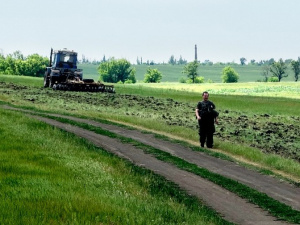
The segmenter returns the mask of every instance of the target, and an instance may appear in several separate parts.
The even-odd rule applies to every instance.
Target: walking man
[[[203,101],[199,102],[198,101],[197,107],[195,111],[196,117],[198,121],[199,127],[200,144],[203,148],[205,143],[208,148],[212,148],[213,146],[213,135],[215,131],[215,127],[214,123],[218,124],[218,118],[219,112],[215,111],[215,107],[214,103],[208,100],[210,94],[206,91],[202,93],[202,97]]]

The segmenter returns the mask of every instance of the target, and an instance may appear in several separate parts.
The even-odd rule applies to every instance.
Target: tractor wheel
[[[50,87],[49,86],[49,79],[48,79],[46,74],[45,73],[44,80],[44,88]]]
[[[50,77],[49,82],[49,87],[52,88],[54,83],[52,79],[52,77]]]

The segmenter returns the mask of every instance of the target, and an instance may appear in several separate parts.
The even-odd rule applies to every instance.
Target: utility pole
[[[197,59],[197,45],[195,45],[195,61],[199,61]]]

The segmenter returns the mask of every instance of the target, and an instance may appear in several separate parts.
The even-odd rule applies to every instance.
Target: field
[[[241,163],[245,163],[257,167],[275,175],[279,175],[296,183],[300,181],[300,109],[299,94],[300,84],[293,82],[269,83],[241,83],[233,84],[209,83],[193,85],[165,82],[158,84],[152,84],[116,85],[116,94],[64,92],[41,88],[43,79],[0,75],[0,104],[11,104],[24,108],[29,108],[37,111],[44,111],[112,121],[136,127],[198,146],[198,136],[194,112],[196,104],[201,98],[201,92],[208,89],[211,94],[211,99],[217,105],[217,109],[220,113],[220,120],[215,137],[215,151],[228,155]],[[47,169],[55,161],[55,171],[65,171],[60,166],[68,162],[70,172],[59,178],[63,180],[68,176],[78,176],[78,182],[83,179],[73,165],[95,161],[99,162],[102,157],[107,158],[103,152],[99,159],[92,146],[85,148],[88,143],[76,142],[74,137],[57,131],[53,132],[48,126],[44,127],[30,119],[29,121],[20,113],[7,113],[1,110],[2,121],[0,134],[9,137],[3,146],[10,146],[14,153],[25,163],[19,170],[30,167],[25,161],[33,162],[36,158],[39,164],[36,170],[28,170],[35,174],[45,165]],[[183,223],[178,215],[182,213],[186,222],[190,216],[189,224],[195,224],[199,218],[194,216],[198,206],[189,214],[186,205],[179,205],[164,210],[165,215],[159,215],[153,224],[159,224],[159,218],[163,218],[168,214],[174,214],[169,224]],[[42,146],[42,152],[37,153],[29,159],[15,150],[24,145],[25,149],[38,149]],[[58,147],[52,150],[51,143],[55,143],[59,146],[65,146],[64,139],[72,145],[64,147],[75,155],[71,162],[66,155],[61,153]],[[78,201],[87,203],[83,207],[90,204],[89,198],[98,198],[91,194],[93,190],[89,189],[85,199],[76,200],[76,196],[71,197],[72,205]],[[59,192],[67,192],[68,188],[75,188],[75,181],[66,181],[57,187]],[[110,170],[114,171],[116,176],[120,176],[117,171],[121,162],[114,161],[101,166]],[[24,183],[17,179],[5,178],[5,184],[20,186]],[[72,217],[69,213],[80,209],[69,209],[61,203],[64,210],[60,218]],[[83,171],[87,176],[94,180],[96,168],[90,167]],[[7,162],[10,156],[4,147],[0,150],[3,162]],[[20,144],[14,143],[14,137],[18,137],[36,130],[37,131],[25,136]],[[111,216],[112,221],[122,224],[126,223],[117,216]],[[45,130],[49,135],[49,141],[45,147],[42,141],[48,139],[40,130]],[[127,174],[132,168],[122,164],[123,172],[118,172]],[[150,211],[156,211],[161,204],[157,195],[157,202]],[[11,171],[14,164],[9,164],[1,171]],[[88,215],[79,218],[77,214],[72,216],[82,221],[86,220]],[[26,183],[29,189],[38,180]],[[134,186],[129,192],[140,189],[146,188]],[[153,218],[151,214],[141,216],[141,220],[146,217]],[[116,177],[108,182],[115,182],[121,178]],[[136,207],[148,207],[141,202]],[[44,162],[42,156],[46,156],[50,161]],[[116,168],[109,169],[111,164],[117,164]],[[87,153],[82,162],[78,159]],[[168,198],[168,193],[164,193],[163,199]],[[183,211],[173,212],[174,207]],[[51,170],[45,170],[44,174],[49,174]],[[222,220],[211,224],[222,224]],[[19,126],[13,127],[14,120]],[[50,193],[44,192],[39,198]],[[30,142],[40,135],[37,141]],[[128,182],[127,178],[119,184]],[[171,199],[176,205],[178,200]],[[121,205],[117,201],[111,204]],[[79,189],[77,194],[85,191]],[[113,209],[107,213],[114,214]],[[118,211],[122,215],[127,213]],[[83,148],[85,153],[80,153]]]
[[[215,102],[220,113],[220,123],[217,128],[216,139],[216,147],[231,152],[234,148],[225,146],[238,143],[246,148],[253,148],[262,153],[270,153],[294,159],[299,162],[300,158],[300,151],[299,134],[300,130],[299,123],[300,105],[298,93],[300,83],[266,83],[210,84],[199,85],[194,91],[195,85],[162,83],[157,85],[150,84],[116,85],[117,94],[112,95],[108,94],[65,92],[53,92],[47,89],[40,88],[35,78],[31,88],[1,83],[1,90],[5,90],[1,96],[1,100],[24,106],[45,110],[56,111],[64,113],[75,113],[79,115],[103,118],[123,122],[153,130],[164,132],[196,142],[198,138],[194,114],[195,107],[200,98],[200,93],[205,90],[211,90],[211,100]],[[15,83],[26,82],[30,78],[11,77],[12,80],[16,79]],[[254,94],[240,95],[242,89]],[[247,154],[248,149],[234,154]],[[2,79],[9,79],[9,76],[1,76]],[[274,98],[274,95],[285,97]]]
[[[262,71],[262,66],[252,65],[240,66],[242,65],[231,65],[238,73],[240,76],[239,82],[255,82],[259,80],[263,80]],[[178,82],[181,77],[187,77],[182,73],[184,65],[171,65],[166,64],[162,65],[154,65],[149,67],[155,68],[162,72],[162,82]],[[216,83],[222,82],[221,78],[221,74],[223,69],[226,65],[215,65],[211,66],[207,65],[201,65],[199,68],[199,76],[203,76],[206,82],[210,80]],[[78,67],[83,69],[84,73],[84,77],[88,78],[92,78],[96,80],[100,79],[97,70],[97,65],[87,64],[79,64]],[[144,79],[144,75],[149,65],[133,65],[136,69],[136,76],[137,82],[142,82]],[[289,67],[288,72],[289,76],[287,78],[283,78],[282,81],[294,81],[293,77],[293,73]]]
[[[0,200],[1,211],[0,218],[0,224],[138,224],[180,224],[184,223],[198,224],[200,220],[202,224],[230,224],[220,218],[211,210],[201,205],[199,201],[184,194],[171,184],[149,172],[134,166],[75,136],[29,118],[21,113],[8,112],[0,108],[1,120],[1,137],[5,137],[0,146],[0,187],[1,191]]]

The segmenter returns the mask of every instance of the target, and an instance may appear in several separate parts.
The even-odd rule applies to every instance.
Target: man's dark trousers
[[[213,146],[213,135],[215,131],[214,125],[210,123],[211,124],[203,123],[200,119],[199,124],[199,131],[200,141],[201,147],[204,147],[205,142],[208,148],[212,148]]]

